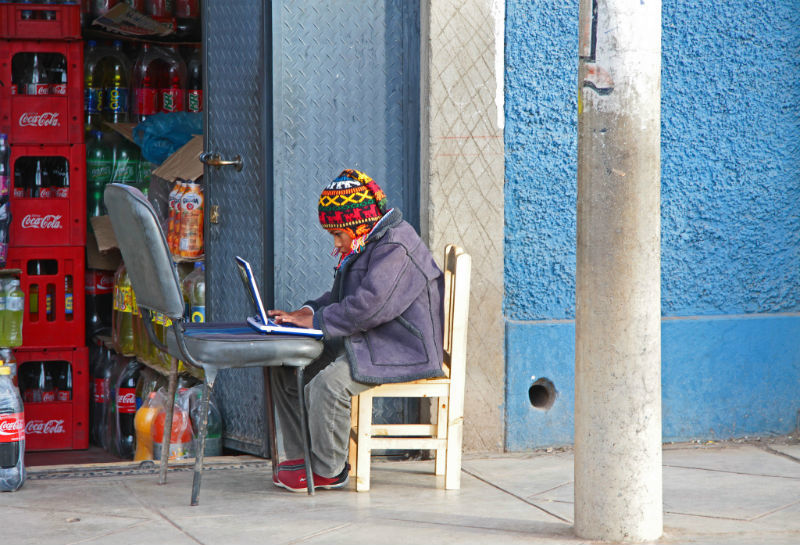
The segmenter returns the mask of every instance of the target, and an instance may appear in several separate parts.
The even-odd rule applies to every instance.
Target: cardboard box
[[[121,254],[117,246],[117,242],[108,216],[101,216],[91,218],[92,229],[87,233],[86,256],[87,268],[91,269],[115,271],[122,261]]]

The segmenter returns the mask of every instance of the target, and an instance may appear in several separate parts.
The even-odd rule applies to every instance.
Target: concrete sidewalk
[[[585,543],[573,535],[573,454],[568,451],[483,456],[467,455],[464,460],[461,491],[435,489],[431,461],[373,462],[372,491],[360,494],[349,489],[317,492],[314,497],[290,493],[272,486],[269,464],[246,456],[240,464],[235,458],[204,473],[199,507],[190,507],[191,470],[170,471],[167,486],[158,486],[156,474],[58,478],[51,472],[36,468],[20,492],[0,494],[1,543],[9,545],[124,544],[348,544],[526,544]],[[800,443],[792,439],[769,444],[763,442],[665,445],[664,453],[664,536],[658,543],[739,544],[800,544]]]

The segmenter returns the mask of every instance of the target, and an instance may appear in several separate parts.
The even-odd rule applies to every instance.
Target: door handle
[[[199,157],[200,161],[209,166],[218,168],[224,166],[234,166],[237,171],[241,171],[243,167],[243,162],[241,156],[237,154],[232,160],[223,160],[218,152],[204,152]]]

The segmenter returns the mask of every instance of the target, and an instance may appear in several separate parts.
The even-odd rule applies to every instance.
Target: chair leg
[[[267,403],[269,426],[269,445],[272,463],[272,469],[273,479],[277,474],[278,470],[279,458],[277,442],[277,412],[275,404],[274,387],[274,367],[270,366],[267,370],[265,394],[268,398]]]
[[[304,447],[304,456],[306,473],[307,489],[309,495],[314,495],[314,490],[313,473],[311,465],[311,447],[307,412],[304,397],[303,367],[297,367],[296,372],[297,379],[298,397],[301,425]]]
[[[447,437],[448,429],[448,404],[449,398],[437,398],[437,407],[436,412],[437,418],[436,427],[436,437],[439,438]],[[435,476],[446,475],[446,464],[448,448],[435,450]]]
[[[445,489],[459,489],[461,477],[461,466],[463,434],[463,405],[457,405],[451,398],[447,413],[447,442],[446,457],[445,480]]]
[[[202,406],[202,413],[201,424],[199,432],[199,441],[196,445],[195,461],[191,501],[191,506],[197,506],[201,482],[203,468],[205,441],[206,441],[208,418],[209,401],[211,393],[211,388],[207,380],[204,380],[204,384]]]
[[[171,363],[168,386],[168,395],[164,427],[164,431],[161,446],[161,462],[159,480],[160,485],[166,484],[166,479],[170,449],[171,432],[172,426],[175,395],[177,387],[178,360],[173,357]]]
[[[357,481],[359,473],[358,472],[358,459],[357,455],[358,441],[358,412],[360,395],[356,395],[351,398],[351,427],[349,440],[348,457],[348,462],[350,465],[350,474],[351,478]]]
[[[358,405],[358,430],[356,464],[358,469],[358,473],[356,477],[356,491],[368,491],[370,487],[371,426],[372,418],[372,396],[368,393],[361,393]]]

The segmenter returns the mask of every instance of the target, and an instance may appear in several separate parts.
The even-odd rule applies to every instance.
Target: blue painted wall
[[[664,0],[662,48],[662,307],[662,366],[664,439],[719,438],[792,431],[800,404],[800,115],[800,3],[796,0],[781,0],[768,4],[736,0],[708,9],[701,4]],[[506,409],[507,448],[514,450],[571,443],[573,413],[576,160],[577,3],[511,1],[506,1],[506,182],[505,293],[507,382]],[[557,403],[547,412],[531,408],[527,393],[532,376],[551,378],[559,392]]]

